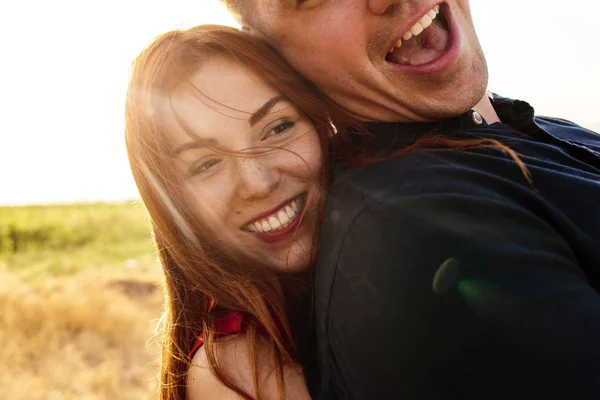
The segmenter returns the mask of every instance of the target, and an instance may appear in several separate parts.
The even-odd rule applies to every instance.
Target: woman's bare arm
[[[244,335],[235,335],[215,344],[217,359],[223,371],[234,384],[262,400],[278,400],[277,374],[272,355],[272,350],[265,340],[259,337],[256,338],[256,348],[259,383],[259,393],[257,397],[254,388],[251,361],[246,339]],[[187,387],[188,400],[220,399],[227,400],[239,400],[241,397],[221,383],[210,371],[204,347],[201,347],[194,357],[188,372]],[[299,366],[286,365],[283,369],[286,399],[293,400],[311,400],[302,371]]]

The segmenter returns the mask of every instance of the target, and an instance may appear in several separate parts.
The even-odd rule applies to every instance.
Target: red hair
[[[236,261],[211,233],[210,229],[197,223],[184,199],[172,161],[172,145],[168,139],[164,107],[176,87],[185,82],[202,67],[203,62],[213,57],[225,57],[253,70],[265,83],[278,91],[315,124],[324,157],[320,180],[324,185],[327,181],[330,152],[330,135],[329,112],[338,110],[337,106],[328,100],[309,82],[293,70],[269,44],[232,28],[206,25],[186,30],[173,31],[160,36],[136,58],[132,67],[126,102],[126,144],[132,173],[150,216],[156,246],[164,273],[165,303],[161,326],[163,346],[160,379],[160,399],[185,399],[186,375],[189,365],[188,355],[200,331],[204,332],[204,347],[211,370],[220,381],[246,399],[253,398],[248,390],[233,385],[217,363],[215,348],[215,323],[224,313],[234,310],[247,314],[252,322],[247,336],[249,349],[253,355],[256,326],[263,327],[277,359],[280,396],[284,396],[283,389],[282,364],[296,360],[295,347],[286,313],[288,291],[283,289],[281,276],[267,268],[258,268],[254,265],[243,265]],[[256,371],[253,367],[255,392],[259,393]],[[318,195],[318,205],[323,208],[324,196]]]

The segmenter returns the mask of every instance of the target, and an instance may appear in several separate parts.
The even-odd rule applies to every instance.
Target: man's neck
[[[473,107],[473,110],[477,112],[485,119],[488,124],[492,124],[496,122],[501,122],[495,110],[492,105],[491,101],[487,93],[486,93],[482,99]]]

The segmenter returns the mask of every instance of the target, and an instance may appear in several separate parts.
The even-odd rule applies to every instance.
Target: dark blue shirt
[[[399,150],[428,135],[460,139],[484,138],[495,139],[515,150],[532,176],[530,184],[512,158],[494,148],[418,152],[358,169],[338,171],[331,187],[322,228],[316,276],[316,315],[321,388],[320,399],[496,399],[600,398],[600,168],[600,135],[563,120],[536,116],[528,103],[495,97],[494,106],[502,122],[489,125],[471,112],[437,124],[376,123],[370,126],[378,139]]]

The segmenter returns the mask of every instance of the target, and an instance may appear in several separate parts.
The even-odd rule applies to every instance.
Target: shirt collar
[[[376,148],[378,143],[386,147],[392,141],[395,147],[403,147],[414,143],[421,138],[434,135],[439,136],[450,136],[459,133],[490,126],[480,115],[472,110],[470,110],[464,114],[438,122],[426,123],[377,122],[367,123],[367,128],[376,133],[373,139]],[[491,98],[493,106],[501,121],[501,125],[508,125],[525,133],[534,126],[534,110],[527,102],[502,97],[495,94]]]

